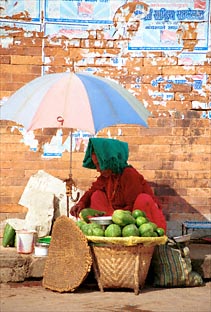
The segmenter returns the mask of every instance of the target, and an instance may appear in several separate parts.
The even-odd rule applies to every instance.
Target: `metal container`
[[[112,223],[112,217],[110,216],[106,216],[102,217],[94,217],[90,218],[90,221],[94,221],[94,222],[99,224],[102,225],[108,225]]]
[[[174,241],[176,241],[178,243],[186,242],[190,241],[191,237],[191,234],[187,234],[185,235],[174,237],[173,236]]]
[[[113,223],[112,221],[112,217],[110,216],[105,216],[103,217],[93,217],[89,219],[91,220],[89,221],[94,222],[100,225],[102,225],[100,226],[104,229],[109,225]]]

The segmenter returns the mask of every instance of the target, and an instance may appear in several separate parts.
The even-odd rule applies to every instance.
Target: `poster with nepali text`
[[[196,51],[206,52],[208,50],[210,26],[209,20],[210,16],[210,0],[174,0],[176,1],[168,0],[162,0],[158,1],[152,0],[146,0],[145,2],[148,6],[148,14],[141,19],[139,29],[136,34],[129,42],[129,50],[152,50],[156,51],[173,50],[182,50],[184,45],[183,38],[190,40],[197,36],[197,43],[193,50]]]

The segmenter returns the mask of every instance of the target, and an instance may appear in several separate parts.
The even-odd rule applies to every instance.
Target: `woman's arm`
[[[89,208],[90,207],[91,197],[94,192],[99,189],[102,189],[103,185],[101,176],[99,176],[96,181],[92,183],[92,185],[89,190],[86,191],[80,199],[77,204],[72,207],[70,211],[71,215],[78,217],[81,210],[85,208]]]

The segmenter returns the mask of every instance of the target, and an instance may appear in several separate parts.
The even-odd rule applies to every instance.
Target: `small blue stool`
[[[186,221],[182,223],[182,234],[183,236],[185,232],[187,234],[189,229],[195,230],[198,229],[211,229],[211,221]]]

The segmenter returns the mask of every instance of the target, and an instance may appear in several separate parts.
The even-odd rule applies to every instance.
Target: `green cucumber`
[[[14,229],[11,225],[7,223],[5,226],[3,234],[3,238],[2,243],[3,247],[7,247],[8,245],[12,247],[14,246],[15,237],[16,233]]]
[[[88,217],[90,216],[94,217],[98,216],[102,216],[106,213],[105,212],[97,210],[90,208],[84,208],[86,209],[82,209],[79,215],[80,219],[86,222],[90,222],[89,221]]]

